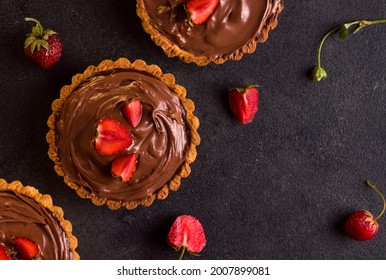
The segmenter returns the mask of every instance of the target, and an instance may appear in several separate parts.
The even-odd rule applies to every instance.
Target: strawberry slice
[[[128,182],[132,176],[136,169],[137,162],[138,158],[136,154],[129,154],[131,155],[126,155],[120,156],[114,159],[111,170],[113,176],[120,179],[124,182]]]
[[[221,1],[217,0],[190,0],[186,3],[185,8],[188,14],[188,16],[190,23],[197,24],[201,24],[207,21],[209,17],[213,12],[219,3]]]
[[[135,128],[140,122],[142,117],[143,109],[142,105],[140,101],[136,99],[134,99],[129,102],[124,104],[122,108],[122,112],[125,117],[130,124],[131,126]]]
[[[130,146],[132,142],[132,136],[130,132],[124,125],[117,121],[113,119],[106,118],[99,121],[97,125],[97,136],[95,140],[95,148],[97,152],[101,155],[107,156],[116,154],[124,150]]]
[[[10,257],[4,245],[0,244],[0,260],[10,260]]]
[[[206,244],[206,239],[205,235],[204,230],[199,220],[192,216],[188,215],[182,215],[177,217],[170,230],[168,234],[167,239],[168,243],[178,251],[182,246],[183,249],[179,259],[183,259],[182,258],[186,248],[189,253],[198,253],[202,251]]]
[[[18,252],[18,255],[24,260],[31,260],[38,255],[40,250],[39,249],[38,245],[32,241],[26,238],[20,237],[16,237],[15,240],[16,248]]]
[[[258,92],[257,87],[252,85],[253,86],[249,86],[242,88],[234,88],[229,91],[228,97],[231,109],[236,118],[243,124],[246,124],[252,121],[254,117],[258,110],[259,93]]]

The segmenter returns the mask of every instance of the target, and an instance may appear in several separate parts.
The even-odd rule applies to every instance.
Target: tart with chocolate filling
[[[72,235],[72,226],[70,222],[64,219],[63,210],[59,207],[53,205],[51,196],[40,194],[38,190],[29,186],[23,186],[20,182],[16,181],[8,184],[5,180],[0,179],[0,260],[71,260],[80,259],[75,250],[78,244],[77,238]]]
[[[161,47],[169,57],[177,56],[186,63],[194,62],[201,67],[211,62],[221,64],[228,60],[238,60],[242,58],[243,54],[252,53],[256,50],[256,45],[267,40],[269,31],[275,28],[278,22],[277,18],[284,6],[282,0],[137,0],[137,13],[142,20],[143,27],[157,45]]]
[[[166,199],[170,190],[174,191],[179,188],[181,179],[190,175],[190,164],[196,159],[196,146],[201,142],[197,131],[200,121],[193,115],[194,103],[186,97],[186,89],[176,84],[173,74],[164,74],[158,66],[148,65],[140,59],[132,63],[126,59],[122,58],[114,62],[107,59],[97,66],[89,66],[85,72],[74,76],[71,85],[62,88],[59,99],[55,100],[52,105],[53,112],[48,121],[49,130],[47,137],[50,158],[54,161],[56,173],[64,177],[65,183],[76,191],[80,197],[90,199],[96,205],[106,205],[111,209],[125,208],[132,209],[139,205],[148,206],[156,199]]]

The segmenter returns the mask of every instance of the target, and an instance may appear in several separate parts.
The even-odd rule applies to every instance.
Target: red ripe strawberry
[[[345,231],[348,236],[354,240],[363,241],[371,239],[375,236],[378,231],[379,226],[377,220],[382,216],[385,211],[386,205],[385,199],[381,192],[373,185],[367,180],[367,185],[374,189],[381,197],[383,201],[383,209],[381,213],[375,218],[374,218],[373,214],[366,210],[357,211],[350,215],[348,219],[345,224]]]
[[[348,236],[354,240],[363,241],[368,240],[374,237],[378,230],[378,222],[375,220],[373,215],[368,211],[364,210],[360,210],[352,214],[348,219],[345,224],[345,230]]]
[[[217,0],[190,0],[186,3],[185,7],[186,11],[187,11],[189,20],[191,24],[201,24],[207,21],[209,17],[213,12],[219,3],[221,1]]]
[[[107,156],[116,154],[122,151],[130,146],[132,142],[132,136],[130,132],[124,125],[117,121],[113,119],[106,118],[99,121],[97,125],[97,135],[95,141],[95,148],[97,152],[101,155]]]
[[[26,238],[20,237],[16,237],[15,240],[16,248],[19,256],[24,260],[31,260],[38,255],[40,250],[39,249],[37,244],[30,240]]]
[[[27,35],[24,46],[25,53],[27,57],[36,63],[41,67],[45,69],[49,68],[56,63],[60,59],[62,52],[62,45],[59,39],[56,35],[57,33],[51,30],[44,30],[40,22],[35,19],[31,18],[26,18],[25,21],[32,21],[36,23],[36,26],[33,27],[31,33]]]
[[[242,88],[236,88],[230,89],[228,97],[231,109],[236,118],[243,124],[246,124],[252,121],[254,117],[258,110],[259,93],[256,86],[252,85]]]
[[[198,253],[202,251],[206,244],[206,239],[205,235],[204,230],[200,222],[195,217],[188,215],[184,215],[177,217],[170,230],[168,234],[167,239],[168,243],[178,251],[182,246],[183,249],[179,259],[182,259],[186,248],[189,253]]]
[[[126,103],[122,106],[122,110],[123,114],[130,124],[131,126],[135,128],[140,122],[142,117],[143,109],[142,105],[140,101],[136,99],[134,99],[127,103]]]
[[[10,260],[10,257],[4,245],[0,244],[0,260]]]
[[[129,154],[131,155],[126,155],[120,156],[114,159],[111,170],[113,176],[119,178],[124,182],[128,182],[132,176],[135,171],[137,163],[137,155],[133,154]]]

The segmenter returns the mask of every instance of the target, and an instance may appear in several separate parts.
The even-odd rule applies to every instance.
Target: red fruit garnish
[[[124,104],[122,107],[122,112],[125,117],[130,124],[131,126],[135,128],[140,122],[142,117],[143,109],[142,105],[140,101],[136,99],[134,99],[129,102]]]
[[[4,245],[0,244],[0,260],[10,260],[10,257]]]
[[[378,230],[378,223],[370,212],[366,210],[361,210],[356,212],[351,215],[346,222],[345,227],[346,232],[349,237],[355,240],[361,241],[368,240],[374,237]]]
[[[257,87],[252,85],[253,86],[249,86],[242,88],[236,88],[230,89],[228,97],[231,109],[236,118],[243,124],[246,124],[252,121],[254,117],[258,110],[259,93],[258,92]]]
[[[201,24],[207,21],[209,17],[213,12],[219,3],[221,1],[217,0],[190,0],[186,3],[185,8],[188,14],[189,22],[195,24]]]
[[[99,121],[97,125],[97,135],[95,141],[95,148],[97,152],[101,155],[107,156],[116,154],[122,151],[131,145],[132,141],[132,136],[130,132],[124,125],[117,121],[113,119],[106,118]]]
[[[137,161],[137,155],[133,154],[129,154],[131,155],[126,155],[120,156],[114,159],[111,170],[113,176],[119,178],[124,182],[127,182],[132,176],[136,169]]]
[[[16,248],[19,256],[24,260],[33,260],[31,259],[39,254],[39,249],[37,244],[30,240],[26,238],[20,237],[16,237],[15,240]]]
[[[195,217],[188,215],[183,215],[178,217],[177,217],[170,230],[168,234],[167,239],[168,243],[177,250],[183,248],[180,257],[181,260],[186,249],[190,253],[198,253],[202,251],[206,244],[206,239],[205,235],[204,230],[200,222]]]
[[[383,209],[381,213],[375,218],[374,218],[373,214],[366,210],[357,211],[350,215],[348,219],[345,224],[345,231],[348,236],[354,240],[363,241],[371,239],[375,236],[378,231],[379,226],[377,220],[382,216],[385,211],[386,205],[385,199],[381,192],[373,185],[367,180],[367,185],[374,189],[381,197],[383,201]]]
[[[59,39],[56,35],[57,33],[52,30],[44,30],[40,22],[35,19],[31,18],[26,18],[25,21],[32,21],[36,23],[36,26],[33,27],[31,33],[27,35],[24,46],[25,53],[27,57],[36,63],[41,67],[45,69],[49,68],[56,63],[60,59],[62,52],[62,45]]]

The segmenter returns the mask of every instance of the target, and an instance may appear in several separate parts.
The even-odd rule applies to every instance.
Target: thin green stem
[[[386,209],[386,203],[385,199],[383,195],[373,184],[368,181],[367,180],[367,185],[369,186],[378,193],[381,198],[382,198],[383,202],[383,209],[381,213],[374,219],[377,220],[384,214],[384,213]]]
[[[346,23],[331,30],[324,36],[320,44],[318,51],[318,67],[321,67],[321,53],[323,45],[328,36],[332,35],[331,34],[336,32],[343,28],[349,28],[353,25],[359,25],[359,27],[353,32],[355,33],[361,29],[367,26],[372,25],[378,24],[382,24],[386,23],[386,19],[383,19],[379,20],[368,21],[364,20],[360,20],[347,23]]]
[[[379,24],[386,23],[386,19],[383,19],[381,20],[367,21],[368,25],[377,24]]]
[[[36,31],[37,33],[36,36],[40,38],[41,36],[42,38],[44,30],[43,28],[39,21],[33,18],[25,18],[25,21],[31,21],[36,23],[36,25],[34,29],[33,27],[33,33],[35,28]]]
[[[318,52],[318,67],[321,67],[321,51],[324,43],[328,36],[340,30],[344,25],[341,25],[331,30],[327,33],[326,34],[323,38],[320,44]],[[358,24],[359,22],[360,21],[356,21],[354,22],[346,23],[345,25],[349,25],[350,26],[354,24]]]
[[[187,247],[183,246],[182,249],[179,259],[180,260],[182,260],[183,256],[185,252],[186,248]]]

